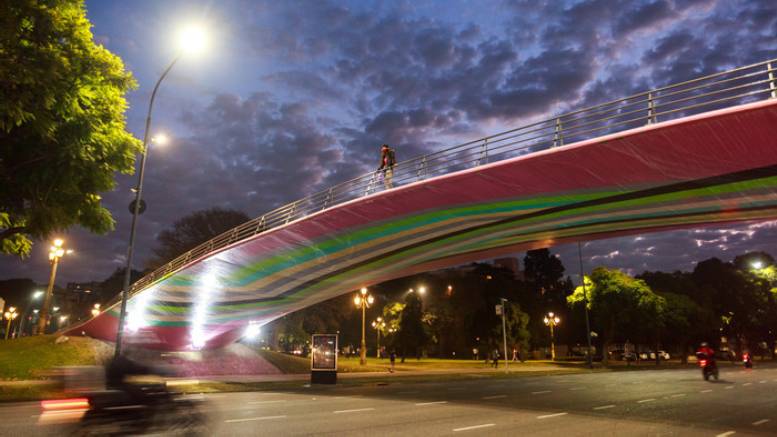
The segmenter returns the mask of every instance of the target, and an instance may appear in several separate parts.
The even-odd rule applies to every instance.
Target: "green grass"
[[[401,363],[401,358],[397,358],[395,365],[395,372],[434,370],[471,370],[487,368],[491,366],[484,364],[484,360],[463,360],[428,358],[417,360],[413,358],[406,359],[405,363]],[[258,350],[259,354],[285,374],[304,373],[310,373],[310,359],[268,350]],[[379,359],[374,357],[368,357],[366,365],[362,366],[359,362],[359,357],[338,357],[338,372],[346,373],[379,372],[387,372],[391,366],[388,358]]]
[[[106,344],[96,340],[84,337],[68,337],[68,340],[60,343],[55,343],[56,337],[52,335],[45,335],[0,341],[0,380],[37,379],[45,378],[48,371],[54,368],[62,366],[89,365],[102,364],[106,358],[110,356],[111,348]]]

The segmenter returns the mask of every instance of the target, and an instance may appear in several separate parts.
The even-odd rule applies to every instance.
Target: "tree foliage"
[[[82,0],[27,1],[4,2],[0,12],[0,151],[0,253],[27,255],[31,248],[31,240],[43,238],[74,225],[79,225],[93,232],[104,233],[114,228],[114,221],[109,211],[102,206],[100,193],[115,188],[115,172],[133,173],[135,155],[140,149],[140,142],[126,131],[124,114],[127,108],[125,93],[136,85],[120,58],[94,42]]]
[[[661,317],[666,305],[666,300],[652,291],[644,281],[633,278],[619,270],[599,267],[592,271],[591,277],[585,277],[588,306],[591,312],[592,319],[599,329],[604,352],[603,359],[607,360],[606,352],[610,343],[619,337],[618,333],[632,333],[637,334],[660,325]],[[583,291],[583,287],[579,286],[567,299],[570,305],[582,304],[586,300]]]
[[[249,220],[248,216],[240,211],[215,207],[209,209],[197,211],[177,220],[170,228],[160,232],[157,238],[158,246],[153,250],[157,258],[151,262],[152,267],[157,267],[191,249]]]

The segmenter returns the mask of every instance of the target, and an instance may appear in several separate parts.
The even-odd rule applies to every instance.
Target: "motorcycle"
[[[750,369],[753,367],[752,358],[749,352],[745,352],[744,354],[743,352],[743,364],[745,368]]]
[[[705,381],[708,381],[711,375],[717,381],[719,377],[719,372],[716,364],[713,358],[709,357],[705,354],[700,352],[697,355],[697,361],[702,371],[702,374]]]
[[[207,434],[205,419],[199,410],[198,402],[177,393],[168,391],[163,384],[135,385],[132,390],[104,390],[86,393],[77,398],[52,400],[45,400],[41,402],[42,413],[39,419],[39,425],[69,425],[69,434],[75,436],[98,436],[158,434],[195,436]]]

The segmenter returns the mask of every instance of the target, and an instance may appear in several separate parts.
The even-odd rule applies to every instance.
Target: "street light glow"
[[[64,241],[62,239],[58,238],[53,241],[54,246],[58,248],[62,246],[64,243]]]
[[[155,144],[162,146],[166,145],[169,143],[169,139],[167,135],[163,133],[160,133],[152,137],[151,141]]]
[[[763,262],[759,260],[755,260],[757,261],[753,261],[751,264],[754,269],[759,270],[763,268]]]
[[[426,288],[425,286],[421,286],[418,288],[418,292],[420,295],[424,295],[426,292]]]
[[[261,331],[260,325],[256,323],[250,323],[246,327],[244,331],[243,338],[247,340],[255,340],[260,335]]]
[[[206,31],[202,26],[195,24],[189,24],[179,29],[177,41],[179,50],[185,54],[195,56],[205,51],[208,45],[208,37]]]

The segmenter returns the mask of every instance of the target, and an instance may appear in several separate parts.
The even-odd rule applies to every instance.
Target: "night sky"
[[[150,208],[139,221],[136,266],[141,268],[151,255],[156,234],[187,213],[215,206],[242,210],[251,217],[376,168],[382,142],[395,146],[400,161],[547,116],[750,63],[777,57],[777,4],[774,0],[574,1],[300,1],[130,1],[95,0],[86,2],[95,40],[122,58],[140,84],[129,96],[128,129],[141,139],[145,114],[154,83],[175,54],[174,35],[181,24],[194,19],[207,25],[212,31],[210,50],[196,58],[182,59],[162,85],[155,108],[152,133],[163,131],[172,139],[167,146],[150,150],[144,193]],[[777,256],[777,221],[659,233],[590,242],[584,245],[587,269],[600,264],[622,268],[633,275],[644,270],[691,270],[698,261],[714,256],[727,260],[747,251],[764,250]],[[63,235],[76,253],[62,261],[57,282],[101,280],[124,264],[131,217],[127,209],[135,176],[120,176],[117,190],[103,195],[117,222],[116,231],[100,237],[75,228]],[[31,257],[23,261],[0,255],[0,279],[26,276],[45,284],[48,272],[46,243],[35,244]],[[576,246],[555,247],[573,277],[576,272]]]

